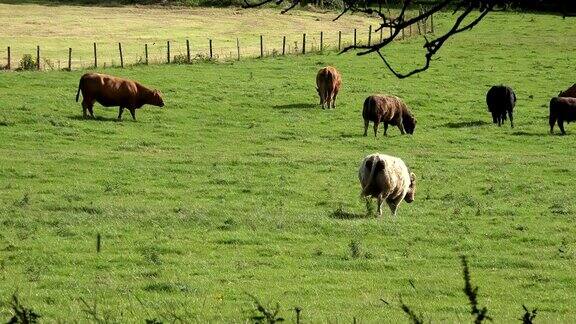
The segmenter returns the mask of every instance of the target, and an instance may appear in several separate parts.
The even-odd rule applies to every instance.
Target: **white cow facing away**
[[[384,200],[388,204],[393,216],[396,216],[396,210],[403,199],[410,204],[414,200],[416,179],[414,173],[411,173],[405,163],[399,158],[382,154],[377,153],[366,156],[363,160],[359,169],[359,178],[362,190],[360,195],[367,198],[372,197],[377,199],[378,206],[377,210],[380,217],[382,214],[381,207]],[[366,203],[369,204],[369,199]]]

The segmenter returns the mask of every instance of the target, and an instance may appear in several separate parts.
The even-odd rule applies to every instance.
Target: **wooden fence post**
[[[68,55],[69,53],[68,58],[68,71],[71,71],[71,64],[72,52],[72,48],[69,48]]]
[[[213,56],[212,45],[212,39],[209,39],[209,56],[211,60]]]
[[[147,66],[149,62],[148,59],[148,46],[149,45],[145,44],[145,63]]]
[[[170,63],[170,41],[167,41],[167,63]]]
[[[260,35],[260,58],[263,58],[264,55],[263,50],[263,37],[264,36]]]
[[[371,44],[372,27],[370,24],[369,28],[368,41],[368,46],[372,45]]]
[[[283,36],[282,52],[283,57],[285,55],[286,41],[286,36]]]
[[[394,31],[393,27],[392,26],[388,27],[390,28],[390,36],[392,36]]]
[[[320,34],[320,52],[323,52],[323,31],[321,31]]]
[[[357,44],[357,31],[355,27],[354,32],[354,38],[353,43],[355,47]]]
[[[7,69],[10,70],[11,68],[11,53],[10,46],[8,46],[7,49]]]
[[[302,47],[302,54],[305,54],[306,44],[306,35],[304,32],[303,36]]]
[[[95,41],[93,44],[94,61],[94,68],[97,68],[97,46]]]
[[[403,28],[401,29],[402,33],[402,39],[406,38],[405,37],[405,28]]]
[[[341,49],[341,39],[342,33],[340,30],[338,33],[338,51],[342,50]]]
[[[382,42],[383,38],[383,27],[381,27],[380,30],[380,42]]]
[[[121,43],[119,42],[118,44],[119,48],[120,62],[121,68],[125,67],[124,66],[123,61],[123,56]]]
[[[431,32],[434,33],[434,16],[432,13],[430,17],[431,21]]]
[[[409,25],[409,36],[412,36],[412,25]]]
[[[240,49],[239,38],[237,38],[237,59],[239,62],[240,58]]]
[[[37,48],[37,52],[36,54],[37,60],[36,65],[37,63],[37,70],[40,70],[40,47],[38,44]]]
[[[189,39],[187,39],[186,42],[187,58],[187,63],[190,63],[191,61],[190,47],[189,43]]]

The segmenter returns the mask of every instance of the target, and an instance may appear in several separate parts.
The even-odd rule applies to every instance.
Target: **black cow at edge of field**
[[[576,120],[576,98],[566,97],[555,97],[550,100],[549,122],[550,128],[550,133],[553,134],[553,129],[556,122],[557,122],[563,136],[566,134],[563,123],[566,121],[568,123]]]
[[[492,86],[487,93],[486,98],[486,102],[488,106],[488,111],[492,114],[493,122],[499,126],[503,124],[506,119],[506,113],[509,116],[512,128],[514,127],[513,120],[513,110],[515,106],[516,102],[516,96],[514,92],[510,87],[502,85]]]
[[[129,110],[134,120],[136,120],[135,115],[135,110],[140,108],[146,104],[163,107],[164,103],[161,95],[159,91],[148,88],[135,81],[98,73],[86,73],[80,78],[78,89],[76,96],[76,102],[78,102],[80,92],[82,92],[83,99],[82,103],[84,119],[89,111],[91,118],[94,118],[93,109],[94,102],[98,102],[105,107],[119,106],[119,111],[118,120],[121,120],[124,107]]]

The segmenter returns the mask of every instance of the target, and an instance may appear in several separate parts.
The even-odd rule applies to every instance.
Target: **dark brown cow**
[[[327,108],[330,108],[330,104],[332,104],[332,108],[335,108],[336,97],[340,89],[342,81],[340,73],[334,67],[328,66],[319,70],[317,74],[316,80],[317,88],[316,88],[320,98],[320,103],[323,110],[326,103]]]
[[[364,120],[364,136],[367,136],[367,131],[370,120],[374,123],[374,135],[377,136],[378,126],[380,122],[384,123],[384,135],[387,135],[388,125],[398,126],[402,134],[413,134],[416,124],[416,120],[407,105],[399,98],[395,96],[383,95],[373,95],[365,99],[362,115]]]
[[[164,103],[160,93],[156,90],[150,89],[135,81],[125,79],[98,73],[87,73],[82,76],[80,80],[76,97],[76,102],[78,102],[80,92],[82,92],[83,99],[82,103],[84,119],[87,117],[87,112],[89,112],[91,117],[94,118],[93,109],[94,102],[98,102],[105,107],[119,106],[118,120],[121,120],[122,115],[124,108],[128,109],[135,121],[135,110],[140,108],[146,104],[163,107]]]
[[[573,84],[571,87],[566,90],[559,93],[558,97],[571,97],[576,98],[576,84]]]
[[[563,136],[566,134],[563,124],[565,121],[569,123],[569,122],[576,121],[576,98],[564,97],[553,97],[550,102],[549,122],[550,128],[550,133],[553,133],[553,129],[556,122],[557,122]]]

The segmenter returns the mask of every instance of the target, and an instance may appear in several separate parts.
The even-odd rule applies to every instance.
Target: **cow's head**
[[[410,114],[405,114],[405,115],[402,120],[403,126],[405,131],[409,134],[413,134],[417,123],[416,118]]]
[[[157,90],[153,90],[152,94],[151,103],[151,104],[155,106],[162,107],[164,106],[164,100],[163,102],[162,94]]]
[[[414,173],[410,173],[410,184],[409,189],[404,199],[407,203],[409,203],[413,202],[415,198],[416,184],[416,180],[415,175]]]

